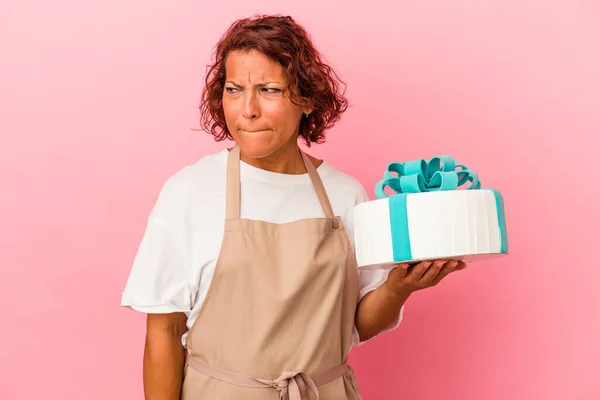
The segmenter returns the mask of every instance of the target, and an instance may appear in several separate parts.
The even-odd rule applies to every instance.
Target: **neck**
[[[260,158],[250,158],[245,156],[242,151],[240,155],[241,161],[258,168],[273,172],[288,174],[302,174],[306,173],[306,168],[303,161],[297,141],[291,141],[291,142],[283,146],[268,156]]]

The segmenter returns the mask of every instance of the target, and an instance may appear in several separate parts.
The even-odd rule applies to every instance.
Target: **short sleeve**
[[[374,269],[372,270],[359,270],[358,272],[360,288],[359,301],[362,300],[365,295],[381,286],[387,279],[390,270],[380,270]],[[400,325],[403,316],[404,306],[402,306],[399,313],[389,326],[385,329],[380,334],[394,330]],[[358,204],[369,200],[368,194],[363,186],[356,198],[356,204]],[[352,340],[354,345],[361,345],[369,341],[363,341],[360,340],[358,332],[355,325]]]
[[[148,222],[136,255],[122,296],[121,305],[146,313],[161,313],[184,312],[188,317],[192,307],[187,275],[188,275],[184,256],[185,252],[183,240],[171,230],[151,216]]]

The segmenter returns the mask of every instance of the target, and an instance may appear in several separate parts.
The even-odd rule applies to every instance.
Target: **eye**
[[[239,91],[239,89],[234,87],[225,87],[225,91],[228,93],[234,93]]]
[[[262,88],[261,90],[266,93],[271,94],[277,93],[281,92],[281,90],[277,88]]]

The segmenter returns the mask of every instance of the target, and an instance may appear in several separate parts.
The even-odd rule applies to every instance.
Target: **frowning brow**
[[[267,81],[265,82],[260,82],[253,86],[258,87],[262,87],[266,86],[270,84],[278,84],[280,85],[284,83],[277,81]],[[233,81],[229,80],[227,80],[226,83],[228,83],[238,88],[243,88],[243,85],[241,85]]]

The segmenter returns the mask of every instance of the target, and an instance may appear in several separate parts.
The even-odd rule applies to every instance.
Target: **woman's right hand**
[[[409,294],[438,284],[447,276],[451,273],[466,268],[466,262],[455,260],[442,260],[423,261],[411,267],[408,263],[400,263],[398,266],[391,270],[385,283],[391,291],[401,294]]]

